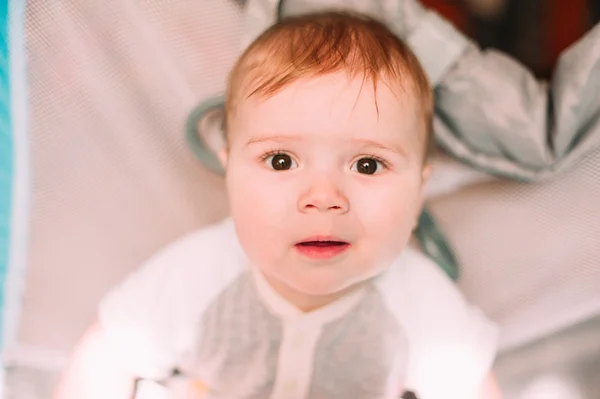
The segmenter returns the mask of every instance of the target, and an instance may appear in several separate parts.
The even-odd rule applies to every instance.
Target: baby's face
[[[356,284],[382,272],[406,245],[420,211],[424,181],[424,138],[416,104],[401,92],[395,95],[383,82],[377,86],[377,111],[372,83],[359,78],[349,81],[345,74],[340,73],[294,83],[269,99],[252,98],[242,101],[229,121],[229,152],[227,156],[227,183],[232,213],[241,244],[250,260],[283,295],[294,296],[331,296],[346,290]]]

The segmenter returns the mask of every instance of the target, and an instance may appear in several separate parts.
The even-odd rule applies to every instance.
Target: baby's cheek
[[[374,224],[371,230],[367,236],[371,237],[370,241],[374,247],[373,250],[377,259],[386,264],[395,259],[398,255],[406,246],[411,236],[413,223],[412,218],[407,213],[396,210],[389,212],[388,216],[385,220],[378,224]]]
[[[259,189],[260,185],[255,187],[258,183],[254,183],[247,181],[240,181],[237,187],[233,181],[228,191],[232,215],[237,219],[245,223],[262,224],[269,225],[273,219],[277,219],[281,220],[280,217],[282,202],[280,193],[275,191],[270,186],[263,190]]]
[[[239,241],[246,255],[252,264],[263,265],[274,262],[275,252],[279,247],[274,245],[278,236],[273,233],[282,226],[273,227],[269,227],[269,222],[261,218],[257,218],[256,214],[251,212],[242,214],[234,215],[234,220]]]

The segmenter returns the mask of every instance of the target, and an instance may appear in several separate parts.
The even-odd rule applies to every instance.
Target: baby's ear
[[[192,151],[204,166],[217,173],[223,174],[227,159],[227,143],[225,131],[224,114],[224,101],[220,98],[207,100],[198,105],[189,115],[186,125],[186,136],[188,144]]]
[[[423,166],[422,173],[422,184],[423,186],[427,184],[431,175],[432,167],[430,163],[428,162]]]
[[[225,169],[227,165],[228,157],[228,153],[227,148],[223,148],[217,152],[217,156],[222,167]]]
[[[422,178],[421,182],[420,191],[420,206],[423,206],[422,205],[425,200],[427,188],[427,185],[430,178],[432,172],[432,168],[431,164],[428,162],[423,165],[421,173],[421,178]]]
[[[219,152],[226,150],[227,145],[226,138],[226,124],[224,120],[224,112],[222,107],[215,107],[208,110],[198,122],[197,127],[197,131],[203,141],[210,151],[217,155],[220,158]]]
[[[432,167],[430,163],[426,163],[423,167],[421,172],[422,174],[422,178],[419,196],[418,211],[415,215],[413,226],[413,230],[417,228],[419,224],[419,220],[423,207],[425,201],[427,186],[432,170]]]

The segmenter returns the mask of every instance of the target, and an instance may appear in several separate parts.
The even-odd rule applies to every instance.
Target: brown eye
[[[356,165],[356,169],[359,173],[364,174],[371,175],[376,173],[379,169],[379,162],[376,160],[372,158],[362,158],[357,161]]]
[[[277,154],[270,157],[270,165],[274,170],[279,171],[289,170],[294,166],[294,162],[290,156],[286,154]]]

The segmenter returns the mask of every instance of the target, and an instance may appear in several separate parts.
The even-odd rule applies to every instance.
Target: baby
[[[79,344],[57,394],[57,399],[129,399],[138,380],[168,382],[175,370],[206,388],[204,397],[217,399],[393,399],[411,390],[420,399],[500,398],[490,373],[496,349],[496,328],[476,309],[469,307],[453,284],[434,263],[407,246],[422,206],[423,191],[429,172],[427,161],[432,115],[432,93],[421,65],[409,49],[382,24],[359,15],[331,12],[286,19],[263,33],[239,58],[229,77],[226,105],[227,150],[219,155],[224,165],[232,218],[183,238],[153,258],[101,301],[99,320]]]

